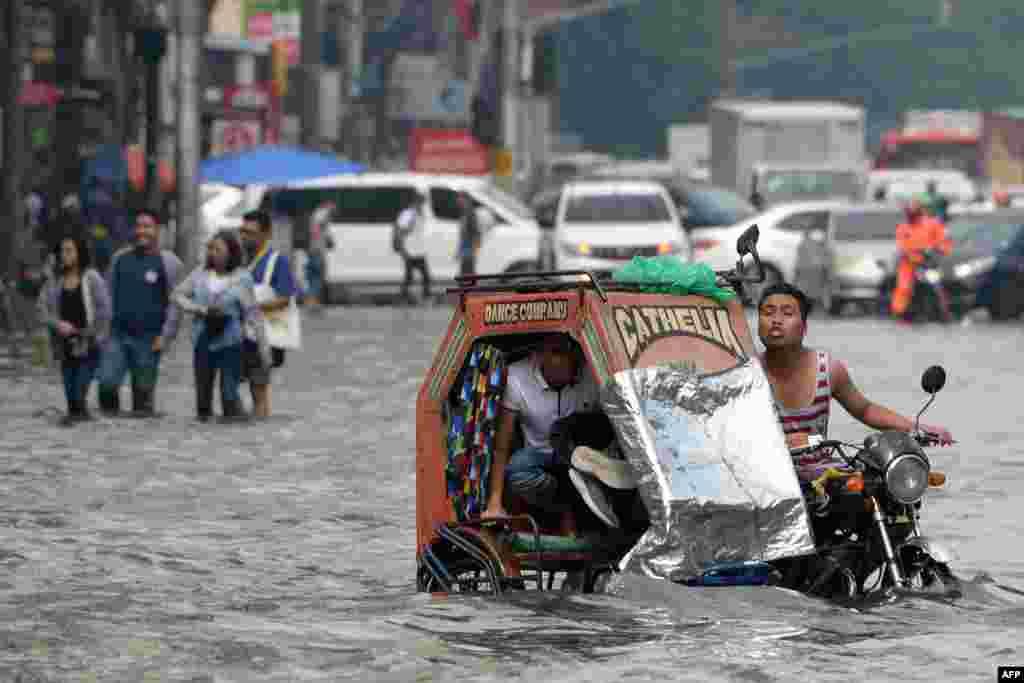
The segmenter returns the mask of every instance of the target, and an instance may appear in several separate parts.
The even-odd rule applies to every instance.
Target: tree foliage
[[[1017,39],[1024,33],[1024,4],[1016,0],[987,0],[981,4],[954,0],[952,16],[944,23],[939,0],[902,0],[898,3],[854,2],[847,0],[739,0],[737,55],[739,94],[792,98],[832,98],[860,104],[868,110],[869,144],[874,142],[882,130],[896,124],[907,108],[958,108],[991,109],[1024,103],[1024,74],[1016,68]],[[568,23],[558,31],[559,71],[563,131],[581,133],[586,144],[624,154],[650,156],[664,153],[666,125],[702,119],[719,86],[721,14],[717,0],[645,0],[603,15]]]

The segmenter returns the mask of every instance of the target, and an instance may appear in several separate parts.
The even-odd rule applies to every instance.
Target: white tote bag
[[[290,350],[301,350],[301,318],[296,300],[294,296],[289,299],[288,307],[282,310],[262,314],[265,340],[268,347]],[[257,304],[263,304],[274,300],[278,297],[270,284],[279,253],[274,252],[271,256],[266,268],[262,282],[256,284],[254,288],[254,297]]]

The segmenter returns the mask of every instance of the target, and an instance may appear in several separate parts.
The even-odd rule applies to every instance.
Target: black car
[[[1024,211],[1007,210],[998,212],[959,215],[946,226],[946,233],[953,243],[953,252],[944,261],[941,267],[943,284],[950,297],[954,315],[961,316],[976,307],[986,308],[994,319],[1004,319],[1017,316],[1024,312]]]

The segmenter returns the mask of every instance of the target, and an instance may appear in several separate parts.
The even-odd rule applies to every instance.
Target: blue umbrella
[[[280,146],[262,146],[234,154],[213,157],[202,162],[200,166],[200,182],[218,182],[231,185],[257,185],[276,186],[333,175],[359,173],[367,170],[365,166],[334,156],[292,147]]]

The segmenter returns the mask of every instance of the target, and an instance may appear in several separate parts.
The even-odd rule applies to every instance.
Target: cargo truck
[[[906,112],[902,129],[885,133],[882,137],[880,148],[874,164],[876,169],[895,170],[959,170],[975,181],[989,184],[995,188],[1024,184],[1024,107],[982,112],[955,110],[913,110]]]
[[[718,100],[712,104],[710,117],[711,139],[711,179],[714,184],[728,187],[767,206],[776,201],[840,198],[860,199],[866,177],[865,114],[863,108],[827,101],[784,102],[765,100]]]

